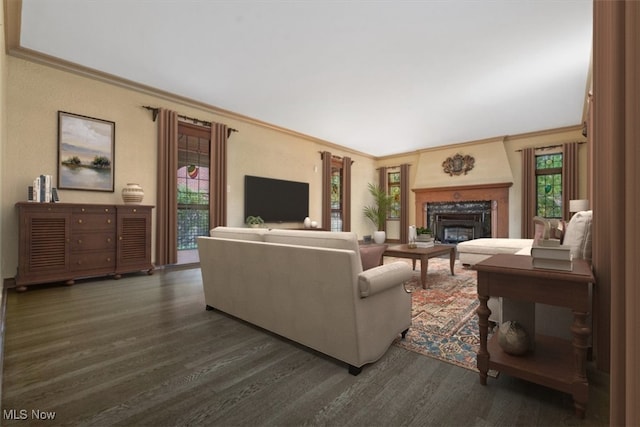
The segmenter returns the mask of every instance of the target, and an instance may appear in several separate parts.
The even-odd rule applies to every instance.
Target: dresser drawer
[[[110,230],[115,230],[116,224],[116,217],[115,213],[111,214],[103,214],[99,215],[86,213],[86,214],[79,213],[72,215],[72,227],[74,232],[81,231],[79,232],[87,231]]]
[[[87,214],[115,214],[116,210],[115,206],[88,205],[81,206],[75,206],[72,208],[72,212],[74,215],[78,214],[82,215]]]
[[[70,266],[73,271],[90,270],[111,270],[115,269],[116,262],[115,255],[112,251],[100,251],[96,252],[92,252],[72,253],[70,259]]]
[[[74,233],[71,238],[70,243],[70,247],[73,252],[76,252],[88,250],[104,250],[106,249],[115,251],[116,243],[115,233],[111,232],[103,233]]]

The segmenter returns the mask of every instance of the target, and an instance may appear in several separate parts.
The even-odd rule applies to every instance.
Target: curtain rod
[[[399,168],[403,165],[402,164],[400,165],[388,166],[384,166],[377,168],[376,169],[376,170],[380,170],[382,168],[391,169],[395,168]],[[413,164],[409,163],[406,163],[406,165],[410,166]]]
[[[339,156],[331,154],[332,160],[341,160],[345,157],[348,157],[346,156]],[[317,152],[321,154],[321,159],[324,154],[325,153],[329,153],[326,151],[319,151]],[[356,161],[352,159],[351,162],[352,164]]]
[[[562,147],[565,144],[556,144],[554,145],[545,146],[539,147],[529,147],[532,148],[535,150],[542,150],[552,148]],[[575,142],[568,142],[571,143],[583,144],[586,142],[582,141],[576,141],[578,142],[573,141]],[[521,152],[525,149],[517,149],[519,150],[514,150],[517,152]]]
[[[204,125],[207,126],[211,126],[211,122],[191,117],[183,115],[178,114],[178,117],[184,119],[190,120]],[[159,113],[160,108],[148,106],[144,106],[142,107],[146,109],[152,111],[153,116],[152,117],[153,121],[155,122]],[[228,132],[237,132],[239,131],[233,128],[228,128]]]

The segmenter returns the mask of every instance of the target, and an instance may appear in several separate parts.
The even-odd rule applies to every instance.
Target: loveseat
[[[405,291],[403,284],[412,277],[412,270],[406,263],[394,262],[363,271],[356,233],[338,232],[218,227],[210,231],[210,237],[198,237],[198,246],[206,307],[224,312],[332,357],[348,364],[350,373],[357,376],[365,364],[378,360],[401,333],[403,338],[411,324],[411,295]]]

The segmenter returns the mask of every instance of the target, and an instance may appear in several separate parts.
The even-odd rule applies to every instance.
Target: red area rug
[[[394,344],[411,351],[468,369],[476,371],[476,354],[480,343],[476,310],[479,304],[477,293],[476,271],[462,266],[457,260],[454,269],[455,276],[451,275],[448,258],[430,258],[427,273],[427,289],[422,289],[419,282],[419,262],[417,262],[414,277],[405,287],[412,292],[412,325],[404,340],[398,338]],[[411,266],[411,260],[393,259],[406,262]]]

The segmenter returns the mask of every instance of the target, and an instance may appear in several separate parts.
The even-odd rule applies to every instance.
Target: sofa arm
[[[380,266],[361,272],[358,276],[358,284],[361,298],[365,298],[388,289],[401,285],[412,277],[412,271],[408,264],[399,261]]]

